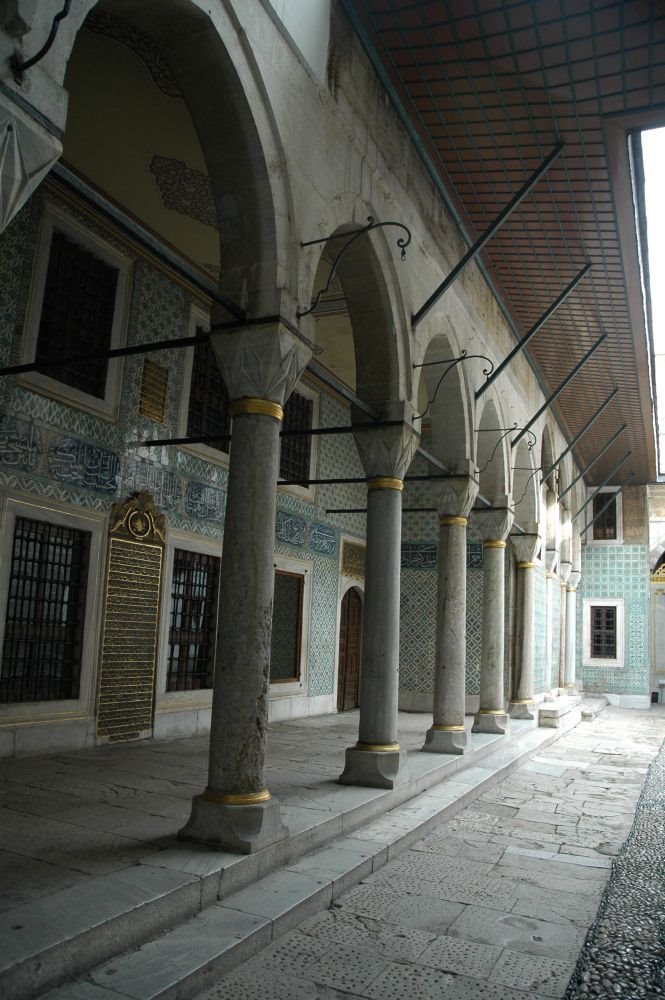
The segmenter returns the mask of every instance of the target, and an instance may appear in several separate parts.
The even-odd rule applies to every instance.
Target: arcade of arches
[[[12,52],[27,60],[49,35],[59,4],[1,0],[0,272],[0,752],[17,754],[210,732],[209,778],[181,835],[249,853],[288,835],[264,777],[268,721],[357,709],[359,738],[340,761],[340,782],[390,788],[403,779],[407,765],[397,737],[398,709],[430,713],[423,753],[464,754],[472,732],[505,734],[514,718],[537,719],[539,703],[584,688],[637,707],[665,688],[654,640],[662,627],[659,577],[665,543],[665,502],[652,474],[588,472],[581,431],[599,408],[608,433],[640,421],[617,394],[602,407],[583,389],[575,425],[537,351],[521,351],[493,378],[517,342],[508,284],[495,281],[491,256],[475,256],[422,315],[417,312],[469,249],[472,213],[457,210],[452,175],[442,168],[437,180],[366,53],[352,12],[376,4],[315,0],[311,20],[298,26],[268,0],[98,0],[75,0],[36,66],[8,69]],[[620,378],[604,345],[585,367],[606,396]],[[571,367],[588,349],[582,322],[568,353]],[[504,184],[504,203],[538,164]],[[636,352],[648,350],[645,329],[633,325]],[[564,308],[573,319],[584,311],[573,293]]]

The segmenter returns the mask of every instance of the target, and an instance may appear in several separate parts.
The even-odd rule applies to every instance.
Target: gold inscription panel
[[[152,728],[154,679],[156,662],[160,588],[163,549],[161,545],[148,544],[111,537],[110,545],[97,724],[97,736],[114,741],[125,741],[149,734]]]
[[[344,540],[342,552],[342,575],[363,580],[365,573],[365,546]]]

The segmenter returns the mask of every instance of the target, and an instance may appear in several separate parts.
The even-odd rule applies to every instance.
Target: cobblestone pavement
[[[628,897],[631,882],[656,847],[650,842],[644,859],[631,848],[619,854],[631,827],[645,776],[665,736],[665,710],[655,705],[650,712],[609,709],[592,722],[584,723],[471,804],[450,821],[341,897],[332,908],[308,919],[200,996],[198,1000],[325,1000],[352,995],[380,1000],[519,1000],[563,997],[602,899],[615,926],[623,904],[611,893],[604,895],[614,856],[620,855],[613,882]],[[659,869],[644,884],[651,892],[646,909],[630,925],[629,934],[649,924],[652,928],[663,882],[661,836]],[[636,827],[649,827],[655,812],[662,831],[662,782],[657,796],[645,793]],[[595,948],[607,948],[607,924],[600,920]],[[648,992],[594,993],[586,995],[636,997],[662,995]],[[638,978],[639,961],[623,968],[624,981]]]
[[[665,744],[651,766],[636,809],[635,821],[627,841],[615,862],[594,923],[591,928],[566,994],[566,1000],[577,1000],[629,998],[635,1000],[665,997]]]

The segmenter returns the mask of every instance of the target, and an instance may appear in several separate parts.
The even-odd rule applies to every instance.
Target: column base
[[[502,711],[486,711],[480,710],[475,717],[472,732],[496,735],[503,735],[510,729],[510,719],[507,713]]]
[[[406,752],[400,750],[398,746],[393,750],[370,750],[360,749],[356,746],[346,749],[344,770],[338,779],[339,783],[352,785],[390,789],[403,782],[407,777],[407,765]]]
[[[535,720],[534,707],[534,703],[532,699],[518,699],[509,703],[509,716],[514,719]]]
[[[204,793],[193,798],[190,819],[178,834],[179,839],[201,842],[236,853],[251,854],[275,843],[288,835],[288,829],[282,822],[278,801],[272,798],[252,804],[227,804],[208,798]]]
[[[465,752],[467,745],[467,734],[464,726],[437,727],[433,725],[427,732],[421,752],[460,755]]]

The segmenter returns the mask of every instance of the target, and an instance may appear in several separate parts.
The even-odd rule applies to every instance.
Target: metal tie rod
[[[617,439],[627,428],[627,424],[623,424],[602,449],[584,469],[559,496],[559,502],[567,495],[576,484],[589,470],[607,451]]]
[[[549,476],[566,456],[575,446],[616,396],[620,390],[616,387],[605,400],[583,428],[578,433],[573,440],[552,464],[552,465],[542,472],[542,479],[546,480]]]
[[[514,358],[529,342],[551,317],[576,287],[591,270],[592,264],[588,262],[584,267],[566,287],[539,319],[509,353],[506,357],[475,393],[475,398],[479,399]]]
[[[561,154],[564,148],[564,142],[559,142],[552,151],[511,200],[488,228],[471,247],[449,274],[422,306],[412,317],[412,327],[416,326],[424,316],[447,290],[468,264],[472,261],[506,221]]]
[[[591,357],[601,344],[607,339],[607,335],[603,334],[576,365],[569,374],[526,425],[522,429],[515,439],[511,440],[511,447],[515,447],[524,435],[542,414],[556,399],[574,378]]]

